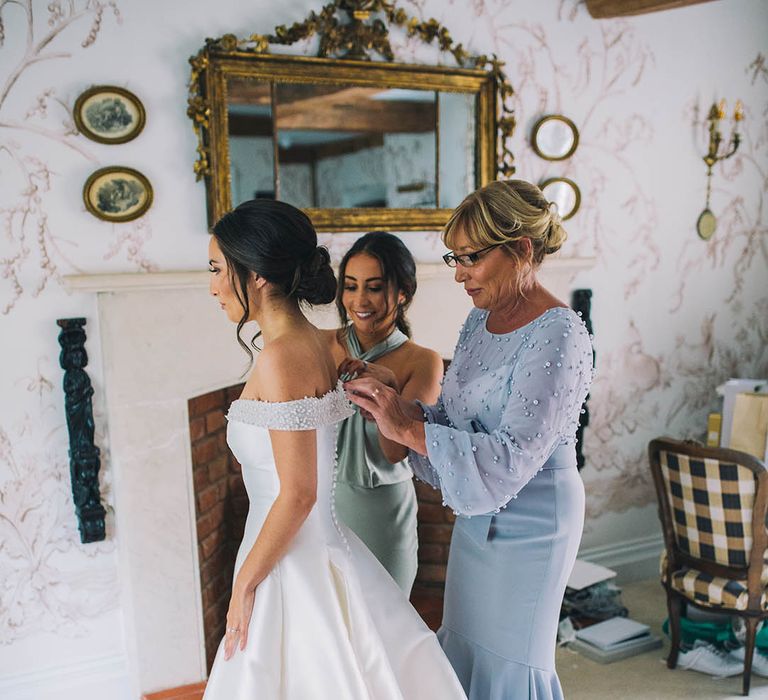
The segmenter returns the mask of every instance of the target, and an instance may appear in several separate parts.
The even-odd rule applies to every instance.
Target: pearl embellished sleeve
[[[417,479],[427,482],[436,489],[440,488],[439,480],[435,472],[432,468],[428,457],[409,449],[408,460],[409,465]],[[422,410],[425,422],[445,425],[449,424],[443,401],[442,393],[441,393],[436,404],[430,406],[424,404],[420,401],[416,400],[416,402]]]
[[[471,362],[463,361],[467,379],[453,397],[444,389],[442,399],[447,402],[448,421],[429,421],[425,427],[428,457],[410,460],[417,475],[441,489],[444,501],[458,514],[468,516],[496,512],[508,503],[544,465],[558,446],[574,444],[579,414],[592,379],[592,347],[586,328],[572,311],[559,308],[558,313],[545,313],[546,320],[534,322],[508,364],[492,372],[489,366],[492,355],[481,345],[503,352],[502,336],[475,334],[466,343],[477,343],[481,352],[468,352]],[[501,395],[498,412],[491,409],[491,403]],[[472,366],[479,373],[477,382],[472,382]]]
[[[436,489],[440,489],[440,482],[437,474],[430,463],[429,458],[409,449],[408,462],[416,478],[429,484]],[[416,402],[422,411],[425,422],[429,424],[449,425],[449,420],[445,406],[442,390],[436,403],[432,405],[427,405],[416,399]],[[454,360],[462,353],[463,344],[472,330],[478,323],[478,313],[473,309],[460,329],[458,341],[454,349]]]

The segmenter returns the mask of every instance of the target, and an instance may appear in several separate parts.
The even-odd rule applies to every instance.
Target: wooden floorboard
[[[141,700],[201,700],[205,689],[205,681],[202,682],[164,690],[143,695]]]

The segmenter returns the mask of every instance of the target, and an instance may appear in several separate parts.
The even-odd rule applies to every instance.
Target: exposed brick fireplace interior
[[[197,536],[207,665],[209,672],[219,643],[224,634],[237,548],[241,540],[248,508],[248,502],[238,463],[227,447],[225,416],[230,403],[240,395],[243,385],[239,384],[192,398],[188,402],[196,512]],[[448,550],[454,519],[451,509],[441,506],[441,494],[424,483],[417,482],[418,510],[419,566],[411,600],[430,626],[436,630],[442,615],[442,592],[444,587]]]
[[[197,537],[207,666],[209,673],[220,640],[224,634],[237,548],[242,537],[248,506],[248,502],[239,466],[226,444],[226,413],[231,402],[241,394],[241,384],[215,391],[190,399],[188,404],[196,511]]]

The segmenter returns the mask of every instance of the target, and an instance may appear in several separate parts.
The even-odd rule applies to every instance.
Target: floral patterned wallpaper
[[[582,189],[582,209],[568,224],[570,238],[562,254],[597,257],[595,269],[581,274],[576,285],[592,288],[598,371],[591,399],[592,420],[586,435],[588,513],[585,545],[601,545],[658,531],[645,455],[648,439],[660,434],[701,436],[708,411],[718,408],[714,387],[731,376],[768,376],[768,44],[768,8],[759,0],[721,1],[624,20],[592,21],[581,0],[400,0],[418,18],[436,17],[474,52],[494,51],[505,60],[515,94],[518,128],[512,140],[519,176],[536,182],[555,175],[573,178]],[[86,315],[99,445],[103,455],[103,495],[109,507],[111,477],[95,304],[91,296],[66,294],[61,276],[78,272],[140,271],[203,268],[206,240],[204,193],[192,174],[195,141],[185,114],[186,60],[208,36],[264,30],[302,17],[320,3],[297,0],[279,5],[221,0],[215,5],[167,0],[162,9],[147,0],[0,0],[0,331],[2,360],[0,418],[0,651],[20,671],[49,666],[52,657],[86,659],[109,650],[122,654],[117,589],[120,538],[109,523],[109,540],[97,545],[79,545],[69,489],[67,445],[55,318]],[[136,141],[120,146],[95,145],[76,132],[70,107],[81,90],[98,83],[119,84],[139,94],[148,111],[147,129]],[[155,205],[144,218],[121,226],[101,222],[88,215],[81,201],[81,185],[95,168],[120,163],[141,169],[155,185]],[[744,101],[743,143],[737,154],[714,170],[712,203],[719,229],[709,243],[697,239],[694,226],[705,197],[706,112],[713,99]],[[581,144],[571,159],[555,164],[538,159],[526,142],[534,121],[544,113],[563,113],[577,122]],[[403,234],[419,260],[434,261],[442,248],[437,233]],[[395,36],[399,61],[444,60],[412,40]],[[338,257],[354,236],[323,237]],[[72,652],[64,639],[80,640]]]
[[[122,22],[116,2],[50,3],[0,2],[0,187],[0,304],[3,344],[2,409],[0,413],[0,648],[46,631],[66,638],[88,634],[88,622],[115,608],[116,574],[113,539],[88,547],[80,545],[73,513],[61,381],[53,323],[57,298],[62,298],[61,275],[81,270],[77,262],[78,246],[66,231],[67,222],[55,213],[56,188],[74,160],[94,166],[99,160],[75,130],[68,95],[61,94],[60,69],[49,69],[64,63],[75,52],[88,50],[98,41],[103,21]],[[128,267],[150,268],[139,252],[149,226],[142,222],[120,233],[103,248],[103,258],[123,257]],[[104,470],[105,499],[108,505],[110,473]],[[99,443],[105,445],[103,416],[99,416]],[[50,73],[38,70],[44,64]]]

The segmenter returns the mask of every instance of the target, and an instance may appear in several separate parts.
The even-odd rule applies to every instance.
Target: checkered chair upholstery
[[[732,612],[747,619],[748,649],[751,629],[754,649],[754,632],[758,620],[768,616],[768,563],[765,558],[768,541],[766,514],[768,507],[768,474],[764,464],[750,455],[732,450],[704,447],[695,443],[659,438],[649,444],[649,456],[659,504],[659,513],[664,532],[665,548],[661,562],[661,581],[667,592],[672,640],[668,666],[675,668],[679,646],[679,619],[683,604]],[[750,664],[745,664],[744,691],[748,695],[752,651],[748,650]]]
[[[666,550],[661,554],[660,573],[663,584],[669,584],[688,599],[700,606],[714,609],[721,608],[736,610],[746,610],[748,603],[748,595],[746,579],[731,579],[712,575],[694,568],[684,566],[671,573],[671,582],[667,571],[668,563],[668,557]],[[761,577],[761,583],[764,588],[768,587],[768,562],[765,563]],[[768,591],[764,591],[761,596],[761,609],[768,610]]]
[[[713,458],[695,457],[675,451],[661,450],[659,456],[664,485],[672,512],[672,524],[679,549],[692,557],[728,566],[746,567],[752,545],[751,524],[756,485],[753,473],[745,467]],[[746,580],[730,579],[710,574],[685,566],[668,573],[665,566],[662,575],[666,581],[688,598],[705,607],[723,607],[740,610],[747,609],[747,593]],[[768,581],[768,572],[764,567],[761,579],[764,586]],[[766,610],[768,598],[764,593],[762,597],[762,608]]]

